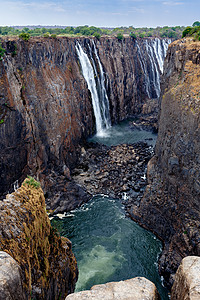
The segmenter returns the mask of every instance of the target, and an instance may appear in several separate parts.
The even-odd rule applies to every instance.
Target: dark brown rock
[[[199,87],[200,85],[200,66],[198,58],[200,49],[200,43],[189,39],[177,41],[170,45],[165,63],[162,87],[162,95],[158,137],[156,146],[155,155],[148,164],[148,185],[144,196],[139,207],[133,206],[130,210],[130,215],[144,226],[156,233],[164,242],[164,250],[160,259],[160,272],[164,277],[169,286],[172,286],[174,275],[183,257],[190,255],[200,255],[200,213],[199,209],[200,199],[200,129],[199,125],[200,115]]]
[[[146,85],[140,57],[138,53],[138,47],[143,49],[150,80],[152,79],[151,63],[146,52],[145,44],[147,40],[151,43],[151,39],[141,39],[135,40],[127,37],[121,43],[115,38],[102,37],[99,41],[93,38],[74,38],[60,37],[56,39],[37,37],[25,42],[16,38],[2,38],[2,46],[7,50],[0,64],[0,149],[1,156],[0,173],[0,194],[7,192],[17,179],[21,183],[27,174],[34,174],[41,182],[46,194],[48,186],[43,184],[47,175],[52,177],[64,175],[69,182],[71,176],[69,171],[75,164],[81,152],[80,144],[95,131],[95,126],[90,94],[82,74],[75,46],[78,40],[89,56],[88,44],[92,48],[94,41],[103,67],[106,78],[106,87],[110,104],[110,110],[112,122],[116,122],[134,114],[142,113],[147,114],[154,111],[158,104],[157,100],[149,101],[149,97],[156,98],[155,89],[153,85],[148,98],[146,90]],[[16,47],[16,55],[12,54]]]

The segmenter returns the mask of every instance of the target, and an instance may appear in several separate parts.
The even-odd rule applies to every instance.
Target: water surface
[[[157,134],[141,129],[131,129],[130,122],[135,120],[133,119],[128,119],[130,120],[123,121],[118,124],[111,127],[100,132],[92,137],[88,139],[88,141],[101,143],[106,145],[109,146],[121,144],[129,144],[136,143],[142,141],[147,143],[150,145],[155,146],[156,141],[157,137]]]
[[[96,284],[100,284],[112,281],[120,281],[138,276],[142,276],[147,278],[155,283],[163,299],[167,299],[167,291],[161,286],[161,280],[158,273],[157,264],[158,256],[161,251],[161,242],[150,232],[145,230],[130,219],[126,217],[123,207],[120,200],[109,198],[101,195],[97,195],[86,204],[79,208],[68,213],[61,219],[56,217],[52,220],[52,224],[57,227],[62,236],[66,236],[72,241],[73,251],[77,259],[79,271],[79,278],[76,287],[76,291],[89,289]]]
[[[123,206],[119,199],[112,199],[102,195],[97,195],[80,208],[72,211],[59,217],[55,217],[52,221],[52,224],[57,227],[61,235],[68,237],[72,242],[72,248],[78,262],[79,278],[76,287],[76,291],[89,289],[94,285],[114,281],[124,280],[139,276],[145,277],[155,283],[160,294],[163,300],[168,299],[167,290],[162,286],[160,277],[158,273],[158,264],[157,266],[158,257],[161,252],[161,242],[150,232],[142,228],[130,219],[126,217]],[[109,146],[114,145],[127,143],[131,144],[136,142],[143,141],[154,147],[157,135],[145,130],[131,129],[129,125],[130,119],[112,127],[89,139],[91,141],[105,144]]]

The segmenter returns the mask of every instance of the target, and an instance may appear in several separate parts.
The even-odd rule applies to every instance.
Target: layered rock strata
[[[72,39],[39,39],[33,39],[27,42],[20,40],[4,41],[3,46],[6,50],[6,54],[0,64],[0,107],[1,120],[0,129],[1,169],[0,189],[1,193],[7,191],[12,183],[16,180],[21,178],[25,174],[33,174],[39,177],[46,192],[46,187],[44,183],[44,178],[50,176],[50,183],[46,180],[46,184],[50,184],[56,174],[63,175],[67,179],[69,176],[69,167],[73,165],[79,152],[79,142],[93,132],[94,125],[93,120],[92,106],[90,101],[90,97],[86,83],[81,73],[75,49],[75,41]]]
[[[200,257],[193,256],[189,256],[185,258],[184,258],[181,263],[177,271],[175,276],[175,280],[172,289],[171,296],[171,300],[181,300],[185,299],[192,300],[196,300],[200,299]]]
[[[93,300],[91,299],[100,300],[104,299],[109,300],[159,300],[160,297],[154,284],[150,281],[145,278],[141,277],[137,277],[135,278],[118,282],[112,282],[100,285],[93,286],[90,291],[84,291],[80,292],[67,296],[66,300],[80,300],[78,299],[86,300],[84,299]]]
[[[105,78],[105,84],[110,104],[110,110],[112,122],[116,122],[134,114],[142,113],[148,114],[155,110],[158,101],[154,101],[155,106],[150,104],[149,99],[158,97],[159,88],[159,76],[161,72],[156,55],[153,50],[158,42],[164,52],[162,41],[151,39],[139,39],[125,38],[122,42],[114,38],[102,38],[98,40],[90,38],[67,38],[63,37],[58,39],[48,38],[32,38],[27,42],[18,39],[2,40],[2,46],[7,50],[0,64],[0,146],[1,155],[0,176],[0,194],[6,192],[16,180],[22,181],[26,174],[33,174],[39,178],[45,193],[51,190],[46,197],[52,200],[53,208],[65,197],[66,186],[62,183],[58,189],[53,190],[57,183],[57,178],[63,176],[65,181],[70,180],[70,168],[74,166],[80,151],[79,144],[95,131],[95,124],[90,94],[83,76],[75,46],[78,40],[89,57],[91,50],[95,46],[103,67]],[[73,186],[77,194],[82,194],[78,187]],[[93,60],[97,59],[93,51]]]
[[[21,187],[14,193],[7,195],[6,199],[0,202],[0,250],[7,252],[7,256],[12,256],[9,260],[10,266],[5,270],[7,263],[7,257],[5,263],[1,264],[0,272],[1,276],[1,283],[8,281],[7,287],[2,289],[7,293],[8,289],[12,293],[12,297],[7,299],[15,299],[20,287],[21,282],[19,273],[21,268],[23,293],[19,299],[62,299],[74,290],[77,279],[77,263],[71,249],[71,242],[66,238],[59,237],[56,231],[51,226],[46,211],[44,195],[41,188],[39,188],[38,183],[32,179],[26,179]],[[12,283],[16,285],[9,288]],[[8,268],[11,269],[8,276]]]
[[[160,272],[171,287],[174,275],[183,257],[190,255],[200,255],[200,211],[199,209],[200,199],[200,102],[199,97],[200,75],[200,43],[188,39],[174,42],[170,45],[165,63],[162,85],[162,95],[158,137],[155,152],[155,156],[150,160],[147,171],[148,179],[148,185],[144,196],[138,207],[133,205],[129,212],[132,218],[158,235],[164,242],[164,250],[160,259]]]

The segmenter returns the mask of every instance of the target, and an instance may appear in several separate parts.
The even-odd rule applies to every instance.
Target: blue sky
[[[144,27],[148,27],[186,25],[191,25],[195,21],[200,21],[200,0],[154,0],[150,1],[144,0],[72,0],[18,0],[16,1],[12,0],[4,1],[0,0],[0,26],[11,25],[67,25],[65,26],[89,25],[111,27],[125,26]]]

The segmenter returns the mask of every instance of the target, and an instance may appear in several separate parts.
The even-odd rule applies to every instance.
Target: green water
[[[157,265],[158,256],[161,251],[161,242],[150,232],[143,229],[130,219],[126,217],[120,200],[109,198],[101,195],[97,195],[86,204],[80,208],[66,214],[62,219],[56,217],[52,220],[52,224],[57,227],[61,235],[68,237],[72,241],[73,251],[77,259],[79,271],[79,279],[76,286],[76,291],[90,289],[93,285],[104,283],[111,281],[120,281],[138,276],[142,276],[147,278],[155,283],[163,299],[168,299],[166,290],[162,287],[160,278],[158,274]]]
[[[162,247],[161,242],[150,232],[143,229],[130,219],[126,217],[122,204],[119,199],[111,199],[102,195],[97,195],[80,208],[59,217],[55,217],[52,221],[52,224],[57,227],[61,235],[68,237],[72,242],[72,248],[78,262],[79,274],[79,278],[76,287],[76,291],[90,289],[93,285],[104,283],[111,281],[118,281],[140,276],[145,277],[154,282],[161,296],[162,300],[168,299],[168,294],[166,289],[162,286],[158,271],[157,261]],[[129,121],[125,121],[107,130],[100,136],[93,136],[90,141],[106,144],[108,146],[126,143],[135,143],[141,141],[145,141],[150,145],[154,146],[156,141],[156,135],[150,132],[142,130],[132,130],[129,126]]]
[[[130,118],[129,120],[123,121],[118,124],[113,126],[109,129],[105,130],[98,135],[94,135],[94,136],[88,139],[88,141],[101,143],[106,145],[109,146],[128,143],[129,144],[138,142],[142,141],[145,142],[150,145],[155,146],[156,141],[157,137],[157,134],[152,133],[152,132],[141,129],[142,130],[136,129],[131,129],[130,126],[131,121],[135,120]]]

